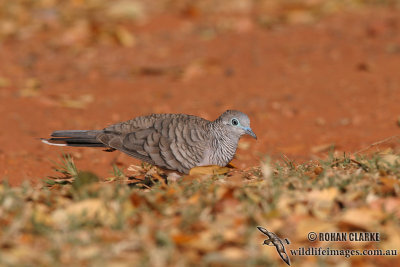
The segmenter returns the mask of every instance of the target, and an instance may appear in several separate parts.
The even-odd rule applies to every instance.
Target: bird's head
[[[240,136],[247,134],[256,139],[257,139],[257,137],[250,127],[250,120],[247,115],[239,111],[233,110],[226,110],[217,120],[219,121],[228,127],[229,127],[232,132]]]

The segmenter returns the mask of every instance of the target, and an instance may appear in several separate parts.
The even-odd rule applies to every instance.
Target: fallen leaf
[[[95,257],[100,253],[101,253],[101,247],[96,245],[97,244],[95,244],[88,246],[84,246],[80,248],[77,252],[75,256],[79,259],[84,260],[89,260]]]
[[[292,24],[307,24],[311,23],[315,21],[315,18],[309,10],[293,10],[289,12],[288,12],[286,16],[287,17],[287,21]]]
[[[143,201],[143,197],[135,192],[131,194],[130,197],[131,204],[135,207],[138,207]]]
[[[396,197],[391,197],[387,198],[379,198],[371,202],[370,205],[371,209],[382,210],[387,213],[392,214],[398,218],[400,219],[400,199]]]
[[[198,250],[202,252],[209,252],[214,251],[218,248],[219,244],[219,242],[214,238],[213,237],[213,233],[210,231],[203,231],[197,235],[195,239],[190,240],[186,245],[188,248],[192,248]]]
[[[93,95],[87,94],[83,95],[81,95],[78,97],[74,99],[69,96],[62,96],[60,100],[60,105],[64,107],[79,109],[87,108],[85,107],[92,102],[93,102],[94,98]]]
[[[383,240],[381,240],[380,244],[380,248],[386,250],[397,250],[397,252],[400,245],[400,233],[398,229],[398,226],[392,222],[388,222],[384,227],[382,231],[384,233]],[[382,232],[381,235],[382,237]]]
[[[195,167],[190,170],[189,175],[220,175],[228,173],[230,169],[227,167],[223,167],[215,165],[210,165],[212,166],[207,166]]]
[[[132,47],[135,45],[136,41],[136,39],[134,35],[124,27],[120,26],[115,29],[115,35],[119,43],[123,46],[128,47]]]
[[[400,157],[399,155],[391,154],[384,154],[386,155],[382,155],[382,160],[387,163],[391,165],[392,166],[398,164],[400,164]]]
[[[311,209],[313,214],[317,217],[321,219],[325,219],[329,218],[332,211],[332,209],[335,204],[334,200],[335,200],[339,193],[338,189],[335,187],[331,187],[326,189],[320,190],[314,190],[310,192],[308,197],[311,205]]]
[[[51,225],[52,221],[50,216],[49,215],[49,210],[47,206],[42,204],[39,204],[35,206],[33,212],[32,217],[36,223],[40,223],[44,225]]]
[[[60,227],[64,227],[71,219],[77,220],[81,219],[86,221],[88,220],[92,220],[96,219],[102,223],[109,224],[113,222],[114,220],[113,216],[111,216],[108,210],[102,200],[98,199],[87,199],[73,204],[63,209],[59,209],[54,211],[51,216],[54,223]]]
[[[190,64],[183,70],[181,79],[184,81],[188,81],[192,79],[200,76],[204,74],[205,72],[204,67],[201,63],[197,62],[194,62]]]
[[[171,237],[175,244],[180,245],[184,245],[196,239],[197,239],[197,235],[193,234],[188,234],[178,233],[180,234],[175,234],[171,236]]]
[[[33,97],[39,95],[40,83],[36,78],[31,78],[27,80],[26,81],[24,87],[19,91],[19,95],[22,97]]]
[[[333,222],[331,221],[320,220],[314,217],[308,216],[304,217],[301,217],[301,219],[296,219],[297,223],[295,227],[296,227],[296,240],[301,241],[306,241],[308,233],[313,232],[317,233],[322,232],[333,232],[337,230],[337,228]]]
[[[236,165],[232,163],[232,161],[229,163],[228,163],[226,167],[231,168],[237,169],[237,166]]]
[[[229,247],[224,249],[223,249],[221,253],[224,258],[228,260],[239,260],[245,258],[247,254],[245,252],[243,249],[234,247]]]
[[[114,1],[110,2],[110,6],[108,8],[108,16],[115,19],[128,19],[132,20],[143,19],[145,15],[145,11],[144,7],[142,3],[138,1],[121,0],[119,1]]]
[[[331,187],[321,190],[314,190],[309,193],[308,197],[312,202],[319,203],[331,203],[337,197],[339,192],[337,188],[335,187]]]
[[[36,88],[24,88],[19,91],[19,95],[22,97],[31,97],[38,96],[39,94],[39,90]]]
[[[393,177],[380,177],[379,180],[380,185],[378,189],[381,193],[387,194],[390,193],[395,193],[397,189],[398,191],[400,188],[400,180],[397,179]]]
[[[320,166],[316,166],[313,171],[316,175],[320,175],[323,171],[324,169]]]
[[[197,194],[192,195],[187,201],[188,204],[192,204],[193,205],[197,204],[200,199],[201,195],[200,193],[195,193]]]
[[[350,209],[346,211],[340,216],[339,221],[339,225],[345,228],[357,229],[369,231],[373,232],[376,230],[376,226],[379,225],[384,218],[385,215],[379,210],[372,210],[366,206],[361,208],[356,208]]]
[[[88,42],[91,36],[91,31],[89,21],[83,19],[77,21],[70,27],[66,30],[64,34],[60,37],[59,41],[61,45],[67,46],[74,45],[78,43],[84,43]]]

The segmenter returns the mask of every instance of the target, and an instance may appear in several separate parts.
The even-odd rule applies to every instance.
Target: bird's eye
[[[235,126],[239,125],[239,121],[235,118],[234,117],[231,121],[231,123],[234,127]]]

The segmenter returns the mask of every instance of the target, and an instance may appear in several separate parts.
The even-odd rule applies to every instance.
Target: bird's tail
[[[42,138],[42,142],[51,145],[62,146],[85,147],[106,147],[105,145],[96,139],[97,135],[103,131],[100,130],[63,130],[59,131],[55,131],[51,134],[51,138],[48,139]]]

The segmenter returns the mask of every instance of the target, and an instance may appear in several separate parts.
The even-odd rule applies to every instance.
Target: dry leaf
[[[77,219],[82,218],[80,219],[90,220],[97,219],[102,222],[106,224],[110,223],[115,219],[109,213],[102,200],[98,199],[88,199],[72,204],[64,209],[59,209],[53,212],[52,217],[53,222],[57,225],[61,227],[65,226],[65,224],[69,222],[71,218]]]
[[[321,204],[322,203],[332,203],[335,198],[337,197],[339,192],[337,188],[335,187],[332,187],[321,190],[314,190],[310,192],[308,196],[311,201],[315,203]]]
[[[197,204],[201,196],[199,192],[195,194],[190,197],[187,201],[188,204]]]
[[[391,197],[387,198],[379,198],[371,202],[370,205],[371,209],[381,210],[389,214],[391,214],[395,216],[400,219],[400,199],[396,197]]]
[[[19,91],[19,95],[22,97],[33,97],[39,95],[40,83],[37,79],[33,78],[30,78],[25,82],[25,86]]]
[[[390,177],[383,177],[379,178],[380,185],[379,190],[382,193],[386,194],[391,193],[395,193],[397,189],[398,191],[400,188],[400,180],[396,179],[398,178]]]
[[[188,81],[192,79],[200,76],[204,74],[205,72],[204,67],[201,63],[197,62],[192,62],[194,63],[189,64],[183,71],[181,79],[184,81]]]
[[[35,222],[40,223],[44,225],[51,225],[52,221],[51,217],[49,215],[49,209],[46,205],[42,204],[39,204],[35,206],[32,216],[34,218]]]
[[[400,232],[398,228],[398,226],[391,222],[388,222],[384,227],[382,232],[387,234],[383,236],[383,239],[381,236],[380,248],[386,250],[394,250],[394,249],[398,250],[400,246]]]
[[[100,253],[101,253],[101,247],[94,245],[90,245],[92,246],[84,246],[77,250],[76,256],[78,259],[85,260],[90,260],[90,259],[95,257],[96,256]]]
[[[320,166],[316,166],[313,171],[316,175],[320,175],[323,171],[324,169]]]
[[[287,13],[287,19],[289,23],[296,24],[306,24],[311,23],[315,21],[315,19],[311,12],[308,10],[294,10]]]
[[[313,190],[313,191],[309,193],[309,199],[312,205],[311,209],[312,209],[313,214],[317,217],[323,219],[328,219],[330,216],[333,207],[335,203],[334,201],[338,195],[339,193],[338,189],[335,187],[325,189],[316,191],[317,190]]]
[[[62,96],[60,103],[61,106],[70,108],[81,109],[86,108],[86,106],[92,102],[93,102],[94,98],[93,95],[87,94],[83,95],[82,95],[74,99],[69,96]]]
[[[202,252],[209,252],[217,250],[219,243],[214,237],[213,239],[213,233],[210,231],[202,231],[201,233],[197,235],[197,237],[186,244],[187,247],[192,248],[198,250]]]
[[[339,224],[345,228],[349,227],[352,229],[359,229],[373,232],[376,231],[376,226],[380,224],[380,221],[386,216],[379,210],[373,210],[367,207],[360,208],[356,208],[350,209],[346,211],[340,216],[339,220]]]
[[[39,90],[35,88],[24,88],[19,91],[19,95],[22,97],[31,97],[38,96],[39,94]]]
[[[197,239],[197,235],[193,234],[189,235],[189,234],[178,233],[180,234],[175,234],[171,236],[171,237],[175,244],[180,245],[184,245],[196,239]]]
[[[246,253],[243,249],[234,247],[228,247],[228,248],[223,249],[221,253],[223,257],[227,260],[239,260],[245,258],[247,254]]]
[[[391,154],[384,154],[386,155],[382,155],[382,160],[393,166],[393,165],[400,164],[400,157],[399,155]]]
[[[234,164],[233,164],[231,160],[230,164],[229,162],[226,167],[231,168],[237,169],[238,167]]]
[[[121,26],[115,29],[115,35],[119,43],[123,46],[128,47],[132,47],[135,45],[136,41],[135,36],[129,31],[125,28]]]
[[[138,1],[121,0],[119,1],[114,1],[110,2],[110,6],[108,8],[108,16],[115,19],[128,19],[135,20],[139,19],[144,18],[145,14],[145,10],[143,5],[142,3]]]
[[[212,166],[207,166],[195,167],[190,170],[189,175],[220,175],[228,173],[230,169],[227,167],[222,167],[215,165],[210,165]]]
[[[306,241],[308,233],[313,232],[317,233],[322,232],[333,232],[337,230],[337,228],[333,222],[331,221],[320,220],[314,217],[308,216],[304,217],[301,217],[301,219],[295,219],[296,222],[297,220],[297,224],[295,225],[296,229],[296,240],[301,241]]]
[[[91,31],[89,23],[89,21],[82,19],[83,20],[75,21],[74,25],[67,29],[60,39],[60,43],[63,45],[69,46],[70,45],[74,45],[78,43],[84,43],[88,41],[91,36]]]
[[[143,198],[142,196],[137,194],[138,193],[132,193],[130,197],[131,204],[135,207],[137,207],[143,202]]]

